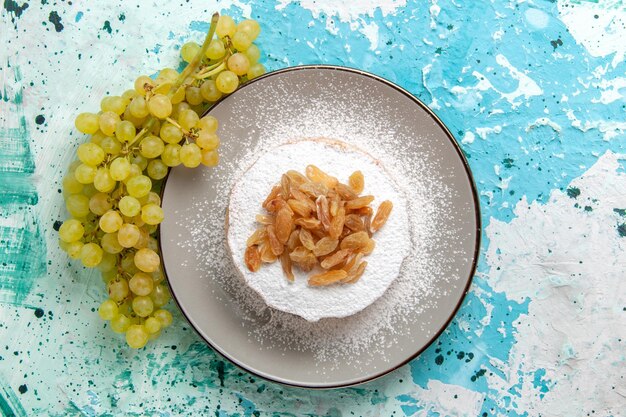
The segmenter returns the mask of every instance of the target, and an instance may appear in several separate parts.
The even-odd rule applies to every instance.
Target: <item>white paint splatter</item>
[[[543,29],[547,27],[549,22],[549,17],[546,13],[541,10],[533,8],[529,8],[524,14],[527,21],[533,26],[538,29]]]
[[[283,10],[291,3],[297,4],[303,8],[310,11],[315,19],[319,19],[323,13],[326,17],[326,28],[330,33],[337,34],[338,30],[334,23],[334,18],[345,23],[349,23],[352,30],[361,32],[370,42],[370,50],[374,50],[378,47],[379,27],[375,22],[371,21],[368,23],[362,17],[367,16],[373,19],[375,11],[380,10],[383,16],[395,13],[400,8],[406,6],[406,0],[394,0],[358,1],[314,0],[302,0],[298,1],[290,0],[278,0],[276,7],[277,10]]]
[[[463,143],[461,144],[469,144],[473,143],[475,139],[475,135],[471,132],[467,131],[469,132],[466,132],[461,142]]]
[[[562,129],[560,125],[554,122],[548,118],[546,117],[542,117],[537,119],[526,127],[526,132],[528,132],[533,129],[542,126],[547,126],[553,129],[555,132],[560,133]]]
[[[536,82],[513,66],[504,55],[498,54],[496,57],[496,62],[503,67],[509,70],[509,74],[511,77],[519,82],[517,89],[510,93],[501,93],[504,98],[515,106],[515,100],[522,96],[527,99],[532,96],[537,96],[542,94],[543,90],[538,86]]]
[[[483,140],[487,138],[487,135],[493,133],[498,134],[502,132],[502,126],[498,125],[497,125],[493,127],[479,127],[475,128],[476,134]]]
[[[626,335],[622,310],[626,304],[626,282],[623,278],[626,244],[615,228],[621,220],[613,209],[626,207],[626,194],[619,191],[626,188],[626,174],[619,172],[621,156],[607,151],[588,171],[571,183],[582,192],[574,200],[561,190],[552,191],[548,204],[528,203],[524,197],[513,210],[517,217],[508,224],[492,218],[486,230],[490,243],[486,257],[490,270],[486,279],[495,291],[505,292],[508,298],[521,302],[530,298],[527,315],[522,315],[514,324],[516,337],[507,366],[503,367],[504,377],[486,374],[490,387],[504,392],[521,381],[520,396],[511,404],[518,413],[533,415],[584,415],[594,410],[596,415],[619,415],[623,409],[626,387],[623,383],[623,365],[625,358],[623,345]],[[534,383],[535,371],[543,369],[546,374],[541,378],[550,389],[541,393]],[[582,209],[588,205],[592,211]]]
[[[597,103],[608,104],[621,99],[625,97],[622,91],[626,90],[626,78],[622,77],[617,77],[611,80],[603,79],[597,83],[592,84],[601,89],[601,94],[600,98],[595,98],[591,100],[593,103]]]
[[[614,54],[612,62],[613,69],[623,60],[626,50],[626,44],[623,29],[626,25],[626,7],[622,0],[601,0],[595,2],[588,1],[575,3],[567,0],[559,0],[557,4],[560,18],[574,38],[578,42],[594,57],[603,57]]]
[[[571,126],[583,132],[586,132],[593,129],[599,130],[603,135],[603,140],[608,141],[626,132],[626,122],[599,120],[587,121],[583,122],[577,118],[572,109],[566,111],[567,118],[571,121]]]

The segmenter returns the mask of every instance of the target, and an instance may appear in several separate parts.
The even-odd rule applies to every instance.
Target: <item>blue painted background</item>
[[[324,392],[285,388],[253,377],[224,362],[204,345],[182,319],[160,340],[140,352],[129,351],[93,314],[102,290],[98,277],[69,263],[56,249],[55,222],[63,217],[58,182],[79,139],[72,131],[72,113],[95,106],[104,92],[121,90],[138,74],[177,64],[177,49],[189,39],[201,40],[214,4],[195,2],[155,7],[124,2],[89,3],[21,2],[5,0],[1,28],[7,42],[0,64],[2,74],[0,130],[0,309],[0,415],[50,415],[145,415],[288,416],[410,415],[428,416],[451,415],[541,415],[541,404],[557,384],[566,384],[579,371],[574,366],[555,380],[546,379],[546,368],[527,357],[523,371],[507,367],[517,339],[517,322],[528,315],[532,297],[517,299],[492,288],[490,277],[494,272],[483,255],[472,289],[455,320],[431,348],[401,370],[360,387]],[[371,13],[345,19],[324,12],[326,2],[311,11],[306,2],[243,1],[221,11],[238,17],[247,12],[262,23],[260,46],[266,55],[263,61],[270,70],[298,64],[339,64],[367,70],[397,83],[431,106],[459,140],[474,173],[480,193],[483,224],[513,221],[519,201],[547,204],[551,193],[560,190],[575,198],[580,191],[568,184],[586,172],[606,151],[624,152],[625,101],[623,87],[614,101],[603,100],[601,82],[625,76],[626,65],[613,54],[594,56],[573,37],[560,15],[558,7],[586,7],[583,1],[439,1],[401,1],[387,14],[372,1]],[[581,415],[622,415],[615,398],[593,400],[584,396],[561,399],[575,404]],[[624,10],[621,2],[601,2],[587,18],[592,22],[600,12],[619,16]],[[376,24],[376,36],[368,39],[360,30]],[[491,374],[508,381],[506,387],[492,382]],[[535,408],[519,405],[530,397],[536,398]],[[623,354],[611,369],[624,369]],[[475,398],[478,410],[462,402]],[[487,251],[491,242],[485,233],[483,252]],[[522,85],[527,76],[534,85]]]

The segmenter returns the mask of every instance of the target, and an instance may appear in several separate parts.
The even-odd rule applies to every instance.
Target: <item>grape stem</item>
[[[214,36],[219,18],[219,13],[215,12],[212,17],[210,27],[201,48],[192,60],[177,78],[166,95],[170,98],[175,94],[189,76],[198,69],[207,50]],[[144,127],[128,144],[129,147],[138,141],[147,132],[151,130],[157,119],[151,115],[149,120]]]
[[[210,27],[201,48],[192,60],[183,71],[179,76],[175,82],[169,92],[176,92],[177,90],[182,84],[199,66],[214,36],[217,25],[219,18],[219,14],[217,12],[213,14]]]
[[[220,64],[216,67],[204,73],[199,73],[194,77],[197,79],[204,79],[209,77],[220,72],[225,69],[226,69],[226,58],[224,58]]]

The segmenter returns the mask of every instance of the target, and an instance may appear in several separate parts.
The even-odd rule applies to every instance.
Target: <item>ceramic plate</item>
[[[270,73],[247,84],[209,110],[220,122],[219,135],[222,141],[220,165],[214,169],[187,169],[181,166],[172,169],[164,185],[162,203],[166,219],[160,227],[160,242],[165,270],[174,297],[184,315],[202,338],[213,348],[238,366],[263,378],[290,385],[314,388],[329,388],[358,384],[386,374],[411,360],[430,345],[450,322],[468,290],[477,262],[481,235],[478,201],[469,167],[452,135],[430,109],[403,89],[374,75],[347,68],[323,66],[303,66]],[[393,173],[411,178],[412,188],[405,189],[407,199],[425,208],[410,211],[415,221],[425,223],[420,236],[414,236],[419,267],[424,274],[413,273],[397,279],[382,297],[356,316],[348,319],[324,319],[314,324],[267,307],[246,286],[234,268],[226,247],[224,226],[230,187],[236,176],[253,163],[269,142],[279,144],[300,138],[327,137],[361,146],[368,135],[376,135],[377,149],[387,149],[398,161],[397,167],[386,167]],[[370,337],[377,342],[358,348],[341,350],[346,338],[363,341],[356,332],[379,330]],[[415,292],[413,299],[401,300],[404,289],[393,286],[406,286]],[[396,310],[405,312],[401,320],[385,313]],[[413,276],[422,277],[423,283],[406,280]],[[377,157],[376,149],[363,149]],[[395,308],[393,303],[404,303],[402,308]]]

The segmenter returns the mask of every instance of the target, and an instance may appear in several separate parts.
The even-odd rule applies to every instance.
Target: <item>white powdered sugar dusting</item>
[[[408,254],[411,246],[409,223],[407,213],[406,198],[381,164],[363,151],[332,141],[320,139],[298,141],[270,149],[258,159],[236,184],[231,195],[228,220],[228,242],[235,264],[248,284],[261,295],[268,305],[282,311],[300,316],[310,321],[331,317],[346,317],[359,312],[379,298],[398,275],[403,261]],[[246,247],[246,240],[259,225],[255,221],[256,213],[265,213],[261,205],[268,193],[286,171],[293,169],[303,173],[308,163],[312,163],[327,173],[346,183],[349,176],[358,168],[364,174],[365,186],[362,195],[374,195],[373,209],[384,200],[391,200],[395,206],[385,226],[373,236],[376,242],[375,251],[364,259],[368,264],[362,277],[354,284],[314,287],[307,285],[307,275],[321,272],[321,267],[309,273],[294,268],[295,282],[290,282],[285,278],[280,262],[264,264],[258,272],[248,271],[243,258]]]
[[[320,365],[320,372],[332,371],[334,364],[350,364],[360,368],[372,362],[354,361],[360,355],[387,361],[385,353],[401,337],[409,334],[409,323],[428,320],[419,315],[437,308],[439,298],[444,295],[444,283],[460,281],[460,273],[452,268],[454,257],[467,257],[467,252],[450,248],[450,241],[460,243],[469,236],[458,234],[458,213],[453,202],[456,191],[447,186],[442,174],[432,174],[446,162],[430,154],[429,135],[390,124],[387,116],[394,110],[374,100],[364,99],[362,90],[325,81],[322,76],[314,82],[326,85],[323,98],[301,101],[291,85],[282,85],[279,79],[266,92],[261,82],[241,91],[251,95],[228,107],[228,115],[215,115],[238,127],[237,133],[229,137],[220,129],[223,159],[215,169],[202,172],[202,180],[211,190],[205,195],[194,195],[176,226],[184,231],[175,243],[198,260],[198,273],[203,279],[216,281],[226,293],[227,301],[237,313],[243,327],[259,349],[298,350],[312,353]],[[326,318],[313,322],[268,306],[255,290],[246,284],[234,264],[228,249],[225,223],[231,190],[249,167],[261,156],[283,144],[296,140],[324,137],[347,143],[363,150],[381,163],[395,179],[398,192],[406,197],[405,214],[395,206],[392,215],[397,221],[405,215],[409,223],[410,243],[400,242],[399,252],[408,251],[398,276],[380,298],[358,313],[342,318]],[[314,152],[305,160],[294,161],[293,169],[302,170],[308,164],[318,165],[322,156]],[[252,208],[256,213],[269,190],[266,184],[259,184],[259,200]],[[421,334],[431,337],[437,330],[424,323]],[[263,100],[263,104],[254,107],[252,117],[246,100]],[[385,194],[382,189],[371,189],[378,202],[383,201]],[[345,171],[335,172],[331,167],[321,166],[345,181]],[[355,112],[352,101],[366,102]],[[272,100],[273,93],[291,101]],[[280,285],[287,285],[280,274],[275,274]],[[369,175],[365,175],[366,185],[374,187]],[[252,233],[252,223],[248,224],[245,235]],[[236,259],[244,257],[242,252],[234,255]],[[269,275],[271,266],[263,264]],[[387,225],[379,231],[383,237]],[[378,247],[370,257],[377,255]]]

